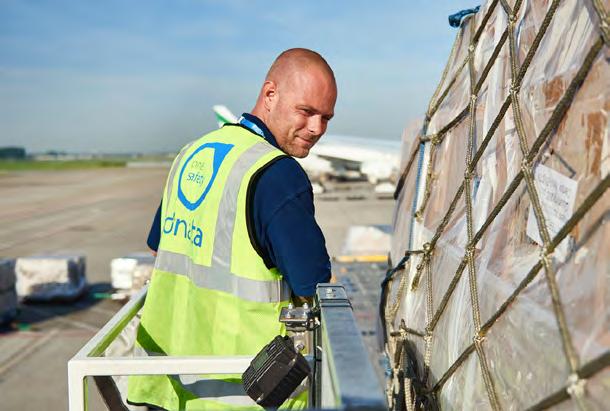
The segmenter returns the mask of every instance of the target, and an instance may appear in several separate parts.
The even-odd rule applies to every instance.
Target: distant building
[[[0,159],[22,160],[26,158],[26,150],[21,147],[0,147]]]

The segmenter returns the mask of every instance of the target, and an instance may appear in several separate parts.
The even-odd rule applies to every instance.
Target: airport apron
[[[258,174],[268,166],[286,155],[246,128],[235,125],[227,125],[185,147],[175,159],[169,174],[164,193],[161,216],[162,232],[155,266],[144,306],[136,343],[136,355],[200,356],[205,355],[231,356],[238,355],[254,355],[276,335],[285,335],[285,328],[278,320],[281,307],[288,305],[291,291],[276,268],[268,269],[250,239],[253,229],[250,219],[250,189]],[[133,404],[149,404],[169,410],[260,408],[243,391],[240,375],[208,375],[137,376],[129,378],[128,401]],[[305,408],[307,393],[302,392],[285,401],[283,408]]]

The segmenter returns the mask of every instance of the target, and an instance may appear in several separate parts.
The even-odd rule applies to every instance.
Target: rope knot
[[[474,258],[475,250],[475,249],[474,245],[470,244],[468,246],[467,244],[466,251],[467,257],[471,259]]]
[[[470,180],[472,177],[472,171],[467,168],[464,174],[464,179],[466,180]]]
[[[468,51],[471,53],[473,53],[475,49],[475,44],[470,44],[468,48]]]
[[[432,248],[430,243],[428,242],[427,242],[423,244],[423,247],[424,253],[428,253],[429,254]]]
[[[551,265],[551,261],[553,254],[552,252],[549,252],[547,247],[545,246],[541,246],[539,256],[540,254],[540,259],[544,266],[547,267]]]
[[[513,82],[510,86],[510,91],[511,95],[515,95],[519,93],[521,85]]]
[[[517,18],[516,14],[512,13],[508,16],[509,25],[510,24],[514,25],[516,23],[517,19]]]
[[[526,158],[524,158],[521,163],[521,170],[525,173],[529,173],[531,169],[532,165],[530,161]]]
[[[389,337],[396,337],[401,338],[403,333],[403,330],[392,330],[389,335],[391,336]]]
[[[430,140],[431,144],[436,146],[437,145],[441,143],[441,136],[438,134],[436,133],[430,136]]]
[[[406,340],[407,336],[407,332],[406,329],[402,328],[402,323],[401,325],[398,332],[399,332],[399,337],[401,340],[402,341]]]
[[[424,253],[424,258],[416,267],[416,273],[412,281],[411,286],[411,291],[415,291],[417,290],[424,266],[424,263],[425,255]]]
[[[574,398],[581,398],[584,396],[585,392],[586,379],[581,379],[576,372],[569,376],[568,381],[568,386],[566,390],[569,395]]]
[[[473,341],[476,345],[480,345],[486,338],[486,336],[482,333],[480,331],[473,337]]]
[[[418,289],[419,283],[419,276],[418,278],[417,276],[413,278],[411,286],[411,291],[416,291]]]
[[[427,330],[423,338],[425,342],[425,343],[430,344],[432,341],[433,336],[431,331]]]
[[[421,209],[417,211],[414,214],[415,219],[419,222],[421,222],[423,217],[423,213]]]
[[[476,94],[471,94],[470,99],[472,104],[476,103],[477,99],[478,98]]]

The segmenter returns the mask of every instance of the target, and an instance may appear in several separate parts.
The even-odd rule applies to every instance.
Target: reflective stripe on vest
[[[197,375],[173,375],[168,376],[179,382],[184,388],[198,397],[204,399],[210,399],[224,403],[237,406],[257,406],[255,402],[247,395],[241,383],[229,382],[223,380],[202,378]]]
[[[171,375],[170,377],[180,382],[184,388],[202,398],[212,398],[228,404],[237,405],[251,405],[256,406],[255,401],[250,398],[245,391],[241,383],[228,382],[223,380],[202,378],[197,375]],[[307,390],[307,378],[287,397],[290,398],[295,398]],[[209,393],[214,393],[212,397]]]
[[[256,406],[256,403],[246,393],[241,383],[231,382],[220,379],[206,378],[199,375],[194,375],[186,374],[184,375],[167,375],[177,382],[185,389],[194,394],[198,397],[204,399],[208,398],[232,405],[241,406]],[[138,346],[134,346],[134,355],[143,357],[148,356],[152,357],[157,356],[165,356],[165,354],[146,350]],[[295,398],[300,395],[308,389],[308,379],[306,378],[287,398]]]
[[[196,264],[186,255],[160,250],[157,256],[155,268],[161,270],[187,276],[194,284],[200,287],[232,294],[244,300],[263,303],[269,303],[285,301],[289,300],[291,291],[287,283],[283,280],[269,281],[256,280],[238,276],[221,266],[215,266],[209,267]]]

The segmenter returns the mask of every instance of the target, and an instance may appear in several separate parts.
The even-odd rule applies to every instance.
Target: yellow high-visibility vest
[[[157,256],[137,335],[136,354],[147,355],[190,356],[215,355],[254,355],[277,334],[285,335],[285,327],[278,320],[281,307],[288,305],[291,292],[278,269],[268,269],[250,240],[253,229],[249,221],[251,186],[257,175],[268,166],[286,155],[249,130],[238,125],[227,125],[186,146],[175,159],[169,174],[163,196],[161,216],[161,237]],[[223,375],[177,376],[139,376],[129,378],[128,399],[132,404],[148,404],[170,410],[231,409],[246,407],[261,409],[244,392],[239,375]],[[283,408],[306,408],[306,391],[286,401]]]

